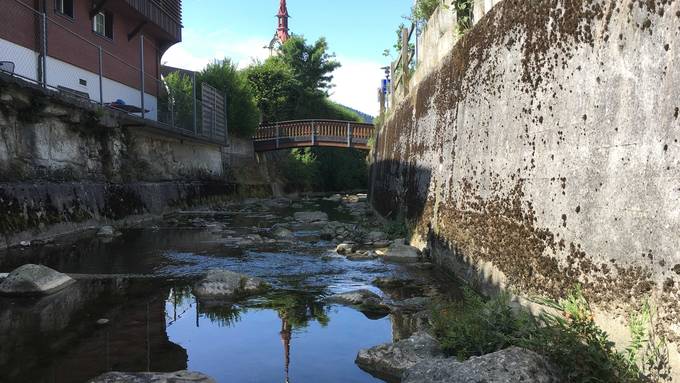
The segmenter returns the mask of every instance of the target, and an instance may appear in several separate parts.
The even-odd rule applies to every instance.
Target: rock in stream
[[[200,299],[237,299],[262,293],[268,290],[268,285],[261,279],[229,271],[227,270],[216,269],[208,271],[205,277],[193,286],[193,294]]]
[[[182,371],[166,373],[155,373],[151,372],[141,373],[111,372],[102,375],[88,382],[89,383],[216,383],[216,381],[208,376],[198,372]]]
[[[67,275],[54,270],[46,266],[31,264],[26,264],[16,269],[7,275],[0,284],[0,295],[19,296],[25,296],[48,295],[63,289],[76,281]]]
[[[541,356],[532,351],[517,347],[513,347],[479,357],[473,357],[463,363],[454,358],[440,359],[429,359],[418,363],[404,373],[402,383],[477,383],[481,382],[488,383],[555,383],[559,382],[552,366]]]
[[[421,362],[438,358],[443,358],[443,353],[439,345],[438,341],[426,332],[419,332],[406,339],[393,343],[380,345],[372,348],[359,351],[356,360],[357,365],[364,370],[377,377],[392,382],[399,382],[402,378],[407,370],[414,367]]]

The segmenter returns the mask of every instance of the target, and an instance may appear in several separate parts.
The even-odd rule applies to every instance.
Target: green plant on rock
[[[533,350],[549,358],[565,382],[600,382],[613,383],[658,382],[668,378],[666,343],[652,331],[652,311],[646,303],[639,312],[632,314],[629,323],[632,341],[624,351],[617,351],[607,333],[596,325],[588,302],[583,295],[580,287],[575,287],[564,299],[542,302],[554,311],[535,318],[524,312],[516,312],[509,308],[509,296],[501,295],[487,300],[467,289],[461,301],[436,305],[433,311],[434,331],[446,352],[463,359],[496,351],[513,345]]]
[[[441,341],[442,346],[447,353],[455,356],[460,360],[465,360],[473,356],[479,356],[506,348],[515,344],[517,339],[522,337],[525,331],[537,327],[528,314],[515,314],[509,306],[509,297],[506,293],[489,300],[485,300],[479,295],[469,289],[464,289],[462,300],[449,304],[433,311],[433,318],[435,333]]]
[[[385,222],[383,226],[383,231],[389,238],[393,239],[400,238],[404,238],[408,236],[409,232],[409,227],[406,221],[403,217],[398,216],[396,219]]]

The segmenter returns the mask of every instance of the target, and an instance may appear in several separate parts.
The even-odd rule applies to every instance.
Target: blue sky
[[[332,91],[331,99],[371,114],[376,114],[378,109],[376,92],[383,73],[379,68],[388,64],[389,60],[382,55],[383,50],[392,46],[396,38],[395,29],[408,13],[413,0],[288,0],[288,7],[291,18],[289,24],[292,33],[303,35],[309,40],[326,37],[331,51],[344,66],[335,72],[335,87]],[[262,48],[271,40],[275,31],[279,0],[183,0],[183,42],[174,46],[164,55],[163,60],[167,64],[184,68],[198,70],[215,58],[230,57],[245,67],[254,59],[267,58],[268,51]]]

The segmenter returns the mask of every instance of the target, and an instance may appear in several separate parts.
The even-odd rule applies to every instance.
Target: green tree
[[[328,52],[328,45],[325,38],[320,38],[313,44],[307,44],[303,36],[294,36],[285,43],[281,49],[281,54],[272,58],[272,60],[279,60],[292,68],[295,78],[299,85],[303,90],[312,92],[319,91],[325,95],[328,90],[332,88],[332,72],[342,65],[334,59],[335,55]]]
[[[256,95],[247,79],[245,71],[239,71],[236,64],[226,58],[222,60],[217,60],[212,63],[207,65],[197,76],[197,83],[206,83],[225,93],[227,98],[227,120],[230,133],[242,137],[250,137],[255,132],[260,120],[260,112],[256,103]]]
[[[158,110],[165,110],[173,115],[166,118],[168,122],[173,121],[175,126],[187,130],[193,130],[194,126],[192,93],[192,79],[187,75],[180,74],[180,72],[172,72],[164,78],[165,85],[168,93],[163,93],[159,102],[160,105],[166,105]]]
[[[286,120],[293,114],[290,105],[291,94],[294,90],[296,86],[296,82],[292,68],[278,60],[270,60],[263,62],[257,62],[245,69],[244,73],[254,94],[254,98],[257,105],[262,114],[263,122],[278,121]]]

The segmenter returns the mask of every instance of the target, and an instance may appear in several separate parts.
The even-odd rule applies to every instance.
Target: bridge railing
[[[319,146],[366,147],[374,129],[372,124],[361,123],[349,121],[327,120],[295,120],[268,124],[260,126],[253,137],[256,145],[274,144],[274,148],[281,148],[297,146]]]

